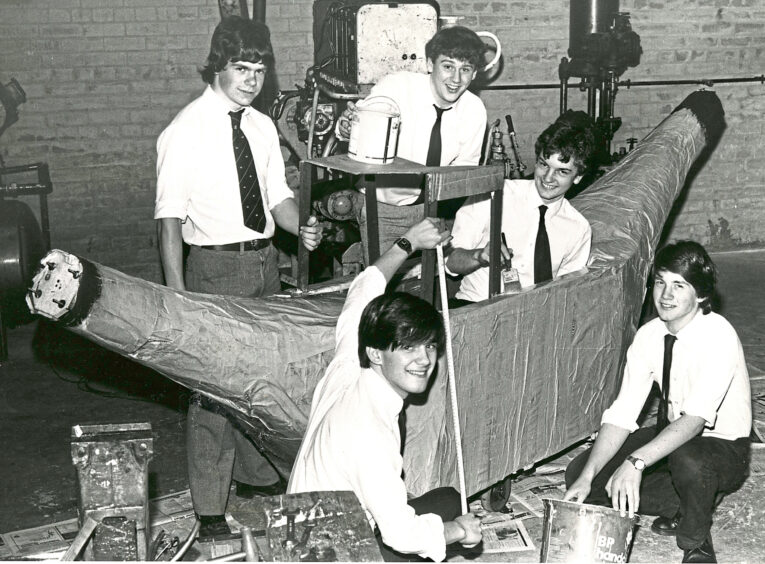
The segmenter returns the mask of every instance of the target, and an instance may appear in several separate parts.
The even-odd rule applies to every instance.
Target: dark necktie
[[[400,452],[403,456],[403,454],[406,438],[406,406],[404,406],[399,414],[398,419],[398,424],[400,435],[401,441],[401,445]]]
[[[246,137],[240,127],[243,110],[236,112],[229,112],[231,119],[233,147],[239,181],[244,226],[260,233],[265,232],[266,220],[261,192],[251,149]]]
[[[440,166],[442,149],[441,130],[441,119],[443,113],[452,108],[440,108],[434,104],[433,106],[436,111],[436,119],[432,127],[428,151],[425,166]]]
[[[660,431],[666,427],[669,423],[668,416],[668,401],[670,382],[670,375],[672,360],[672,355],[673,347],[677,337],[668,333],[664,338],[664,350],[662,380],[662,394],[657,417],[657,430]]]
[[[539,225],[535,244],[534,259],[534,280],[535,284],[543,282],[552,279],[552,272],[550,248],[549,240],[545,223],[545,213],[548,207],[544,205],[539,205]]]

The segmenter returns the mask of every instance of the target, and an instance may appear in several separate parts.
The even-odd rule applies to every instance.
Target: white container
[[[397,146],[400,124],[400,109],[394,100],[385,96],[371,96],[357,103],[355,113],[351,122],[351,129],[348,153],[349,157],[357,161],[372,164],[387,164],[393,161],[397,152]]]

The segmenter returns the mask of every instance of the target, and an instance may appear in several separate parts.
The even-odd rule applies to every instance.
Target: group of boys
[[[457,299],[471,303],[488,298],[489,199],[470,197],[457,212],[451,234],[434,219],[422,219],[420,179],[412,177],[378,189],[381,256],[354,280],[337,324],[335,356],[315,391],[307,428],[286,491],[351,490],[360,498],[386,560],[444,559],[447,544],[457,542],[469,547],[482,541],[480,523],[472,514],[461,515],[458,492],[442,487],[410,500],[401,476],[403,464],[399,417],[409,396],[425,391],[445,344],[441,315],[428,303],[407,293],[385,292],[387,284],[411,253],[452,243],[446,266],[451,275],[463,276]],[[626,511],[646,510],[650,490],[662,482],[655,531],[676,536],[688,562],[715,561],[709,533],[716,495],[738,488],[745,475],[750,420],[747,371],[734,329],[707,307],[714,290],[714,267],[701,246],[685,241],[660,252],[653,272],[653,297],[659,318],[640,329],[630,350],[621,393],[603,417],[603,427],[590,456],[577,460],[570,470],[567,498],[609,504]],[[209,85],[201,96],[183,109],[159,137],[156,217],[166,284],[178,290],[258,297],[280,289],[275,251],[270,241],[276,225],[296,235],[310,251],[320,244],[322,233],[315,216],[299,226],[297,208],[284,178],[284,165],[274,124],[251,106],[274,62],[268,30],[263,24],[235,17],[224,19],[215,30],[202,77]],[[505,181],[501,230],[507,242],[500,251],[518,270],[522,286],[528,287],[585,267],[589,256],[591,231],[587,222],[563,196],[592,169],[599,142],[593,123],[584,112],[566,112],[538,137],[533,179]],[[486,127],[486,111],[479,98],[467,90],[483,62],[485,46],[474,32],[459,26],[440,30],[426,46],[428,75],[403,72],[384,77],[371,91],[396,99],[402,112],[398,156],[429,166],[478,165]],[[204,539],[230,534],[224,515],[233,474],[239,497],[278,494],[286,489],[283,480],[219,405],[198,394],[190,406],[187,444],[191,495]],[[639,430],[634,422],[654,381],[667,393],[664,429]],[[666,333],[677,337],[672,375],[665,383],[657,374],[655,349]],[[339,120],[338,136],[348,136],[346,120]],[[365,234],[365,210],[361,206],[357,216]],[[190,247],[184,273],[183,243]]]

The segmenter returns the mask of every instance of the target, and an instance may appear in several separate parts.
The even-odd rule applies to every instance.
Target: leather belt
[[[248,251],[255,251],[263,249],[269,246],[271,240],[267,238],[259,239],[221,245],[201,245],[200,248],[208,250],[223,251],[237,251],[241,252]]]

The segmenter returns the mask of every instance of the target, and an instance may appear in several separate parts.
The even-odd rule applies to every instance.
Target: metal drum
[[[31,209],[24,203],[14,200],[0,199],[0,293],[10,290],[24,288],[28,286],[39,262],[44,253],[44,246],[40,227]]]

